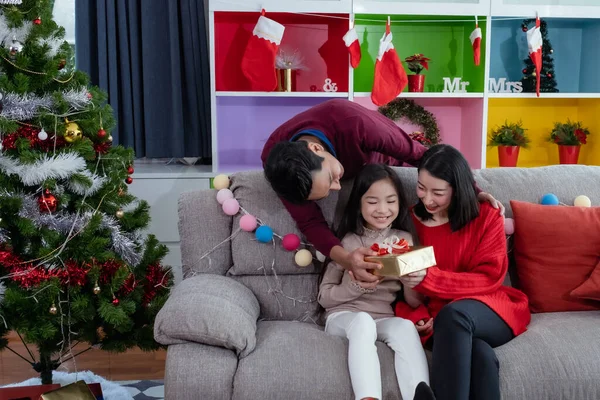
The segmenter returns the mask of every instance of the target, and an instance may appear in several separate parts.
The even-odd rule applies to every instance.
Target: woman
[[[405,293],[407,303],[414,307],[420,302],[424,303],[433,319],[433,351],[431,377],[431,386],[438,400],[500,399],[499,378],[499,365],[493,349],[506,343],[525,331],[531,319],[526,295],[516,289],[502,285],[508,266],[503,218],[499,211],[487,204],[478,202],[472,172],[467,162],[460,152],[448,145],[435,145],[425,153],[418,169],[418,203],[414,206],[412,214],[420,244],[434,247],[437,266],[411,274],[402,279],[404,286],[415,289]],[[397,307],[396,316],[412,318],[402,314],[403,307]],[[423,321],[418,321],[417,328],[423,333]]]

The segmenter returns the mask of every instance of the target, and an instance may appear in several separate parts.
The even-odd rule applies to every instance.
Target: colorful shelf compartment
[[[484,100],[480,98],[419,98],[413,100],[433,114],[436,118],[440,132],[441,142],[452,145],[460,150],[465,156],[472,168],[480,168],[482,161],[482,131]],[[423,128],[403,121],[398,121],[397,124],[409,134]],[[377,110],[377,106],[373,104],[369,98],[357,97],[353,101],[373,110]]]
[[[470,85],[466,88],[467,92],[483,93],[485,77],[486,16],[479,16],[479,25],[482,29],[481,61],[479,66],[475,66],[473,59],[473,51],[469,36],[475,28],[474,20],[466,21],[464,17],[420,15],[392,15],[390,20],[394,21],[391,26],[394,46],[401,61],[407,57],[416,53],[421,53],[431,59],[430,68],[425,74],[425,92],[440,93],[444,90],[444,77],[454,78],[459,77]],[[362,58],[359,66],[354,72],[354,91],[359,92],[371,92],[374,78],[374,67],[378,52],[379,43],[384,31],[388,15],[356,14],[356,28],[361,46]],[[407,74],[411,73],[404,63]]]
[[[588,93],[596,94],[600,93],[600,76],[597,72],[597,66],[600,61],[600,47],[597,42],[600,35],[600,19],[580,19],[544,18],[547,24],[548,38],[552,46],[556,82],[559,93],[546,94],[546,96],[561,97],[573,93]],[[525,66],[524,60],[528,58],[528,49],[526,39],[526,35],[521,28],[522,20],[505,20],[492,18],[492,35],[490,53],[490,78],[500,79],[505,78],[507,82],[520,82],[523,76],[522,70]]]
[[[488,109],[488,131],[505,122],[516,122],[521,120],[526,131],[531,140],[530,148],[520,150],[518,163],[518,167],[532,167],[559,164],[557,145],[546,141],[555,122],[580,121],[591,131],[588,139],[588,143],[582,146],[579,160],[579,164],[594,165],[600,165],[600,121],[597,116],[600,115],[600,99],[583,98],[585,99],[565,98],[561,99],[557,98],[539,99],[525,98],[523,99],[490,99]],[[493,147],[488,147],[486,155],[486,167],[499,167],[497,148]]]
[[[302,56],[307,70],[296,72],[296,92],[322,93],[325,80],[329,79],[336,84],[339,93],[348,92],[349,71],[348,64],[348,53],[342,38],[348,29],[348,14],[329,14],[321,16],[284,13],[267,13],[268,17],[284,25],[285,29],[280,48],[285,51],[296,52]],[[241,69],[241,62],[249,39],[260,14],[256,12],[214,12],[215,59],[215,83],[217,95],[221,92],[250,92],[250,86]]]

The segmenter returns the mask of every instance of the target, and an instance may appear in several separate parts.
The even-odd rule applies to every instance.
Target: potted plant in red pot
[[[425,76],[421,74],[423,69],[428,70],[428,62],[431,60],[422,54],[415,54],[405,59],[409,70],[415,74],[413,75],[408,75],[408,84],[409,92],[423,92]]]
[[[577,164],[581,145],[587,143],[587,137],[590,133],[588,129],[584,127],[581,122],[572,122],[569,120],[565,123],[556,122],[552,131],[551,131],[549,140],[559,146],[559,156],[560,164]]]
[[[499,165],[502,167],[516,167],[519,155],[519,151],[521,147],[525,148],[529,147],[530,140],[525,133],[526,129],[522,125],[521,121],[515,123],[506,121],[505,123],[498,127],[494,128],[491,132],[489,140],[489,146],[498,146]]]

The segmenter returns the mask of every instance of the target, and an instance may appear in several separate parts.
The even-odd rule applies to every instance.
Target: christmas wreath
[[[403,118],[416,125],[420,125],[423,129],[423,133],[419,132],[414,132],[411,136],[413,139],[418,141],[427,147],[437,144],[441,142],[437,121],[434,115],[423,107],[417,104],[413,100],[402,98],[397,98],[383,106],[379,107],[378,111],[385,116],[395,122]]]

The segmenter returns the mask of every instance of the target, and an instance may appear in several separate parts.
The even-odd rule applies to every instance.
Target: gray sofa
[[[237,230],[240,216],[230,217],[224,214],[216,200],[216,190],[183,193],[179,202],[179,226],[185,279],[177,286],[156,319],[155,336],[157,341],[168,346],[166,366],[166,398],[171,399],[273,399],[353,399],[347,368],[347,340],[324,334],[316,300],[319,262],[303,269],[295,265],[292,254],[277,245],[256,242],[252,233]],[[600,311],[534,314],[527,332],[496,350],[501,366],[501,391],[504,399],[527,400],[543,399],[600,400]],[[567,204],[580,193],[589,196],[594,206],[600,206],[600,167],[572,166],[550,166],[530,169],[520,168],[483,169],[475,171],[477,183],[483,190],[491,192],[507,207],[507,216],[512,216],[509,199],[537,202],[544,193],[553,192]],[[259,171],[233,174],[231,189],[244,208],[270,226],[280,235],[300,232]],[[377,343],[383,378],[383,400],[401,399],[396,381],[391,350],[381,343]],[[336,221],[348,196],[350,183],[346,182],[341,191],[320,202],[328,221]],[[397,168],[410,199],[415,202],[416,170],[412,168]]]

